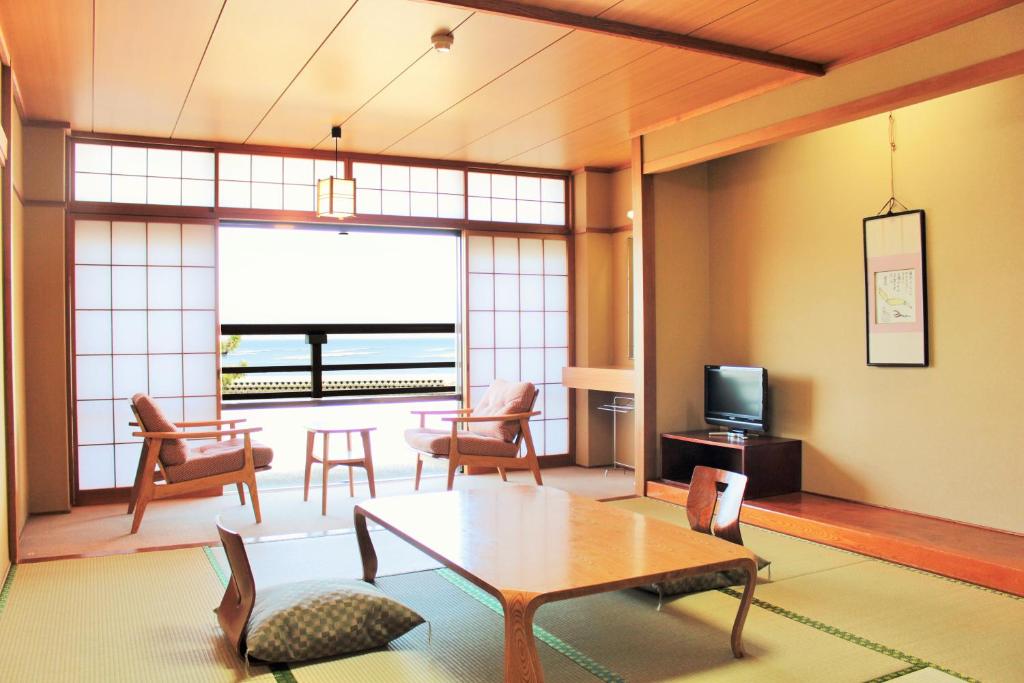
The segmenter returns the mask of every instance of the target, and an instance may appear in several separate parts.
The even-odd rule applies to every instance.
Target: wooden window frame
[[[531,167],[505,166],[456,161],[347,152],[338,156],[351,176],[351,164],[357,162],[462,170],[463,174],[463,218],[459,219],[367,214],[344,219],[320,218],[313,212],[266,209],[244,209],[219,206],[219,153],[279,156],[293,158],[333,160],[335,156],[333,151],[194,140],[171,140],[141,136],[73,131],[67,138],[67,183],[68,211],[76,214],[125,215],[198,219],[318,223],[337,225],[351,224],[396,227],[450,228],[493,232],[562,235],[571,234],[573,229],[573,185],[571,172]],[[124,204],[109,202],[88,202],[75,200],[75,143],[173,148],[185,151],[215,152],[214,207],[199,207],[149,204]],[[471,172],[558,179],[565,182],[565,225],[534,224],[468,220],[468,176]]]

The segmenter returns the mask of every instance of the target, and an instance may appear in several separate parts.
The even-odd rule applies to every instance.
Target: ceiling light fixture
[[[355,215],[355,181],[351,179],[345,179],[343,173],[339,171],[338,146],[341,135],[341,126],[332,126],[331,135],[334,139],[335,145],[335,173],[327,178],[319,179],[317,183],[317,216],[342,219]]]
[[[454,35],[450,32],[445,30],[441,30],[432,35],[431,39],[431,43],[435,51],[441,53],[447,53],[451,52],[454,40]]]

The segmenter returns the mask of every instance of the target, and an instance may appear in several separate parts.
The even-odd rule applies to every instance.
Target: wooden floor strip
[[[741,519],[745,523],[856,552],[1017,595],[1024,596],[1024,537],[1010,533],[808,493],[801,492],[744,502]],[[687,491],[685,485],[664,481],[647,483],[647,496],[685,506]]]

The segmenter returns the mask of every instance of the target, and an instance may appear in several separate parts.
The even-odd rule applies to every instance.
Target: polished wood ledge
[[[799,492],[744,502],[740,519],[745,523],[868,555],[1018,595],[1024,596],[1024,536],[996,530],[804,492]],[[647,496],[685,506],[687,492],[685,485],[664,481],[649,481],[647,485]]]
[[[621,393],[635,393],[635,378],[633,368],[619,367],[583,367],[571,366],[563,368],[562,377],[562,382],[567,388],[603,391]]]

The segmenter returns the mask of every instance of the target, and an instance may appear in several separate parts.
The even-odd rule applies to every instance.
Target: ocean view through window
[[[276,457],[274,483],[285,486],[302,482],[304,426],[311,424],[355,425],[356,420],[379,429],[373,436],[378,478],[409,475],[415,460],[401,441],[402,430],[412,425],[408,413],[417,397],[433,400],[429,407],[455,407],[459,398],[459,354],[456,331],[460,303],[459,270],[459,239],[454,232],[290,226],[221,225],[219,249],[219,286],[221,329],[221,384],[224,410],[264,427],[262,438],[287,458]],[[353,406],[336,403],[341,398],[381,401],[402,399],[402,404]]]

